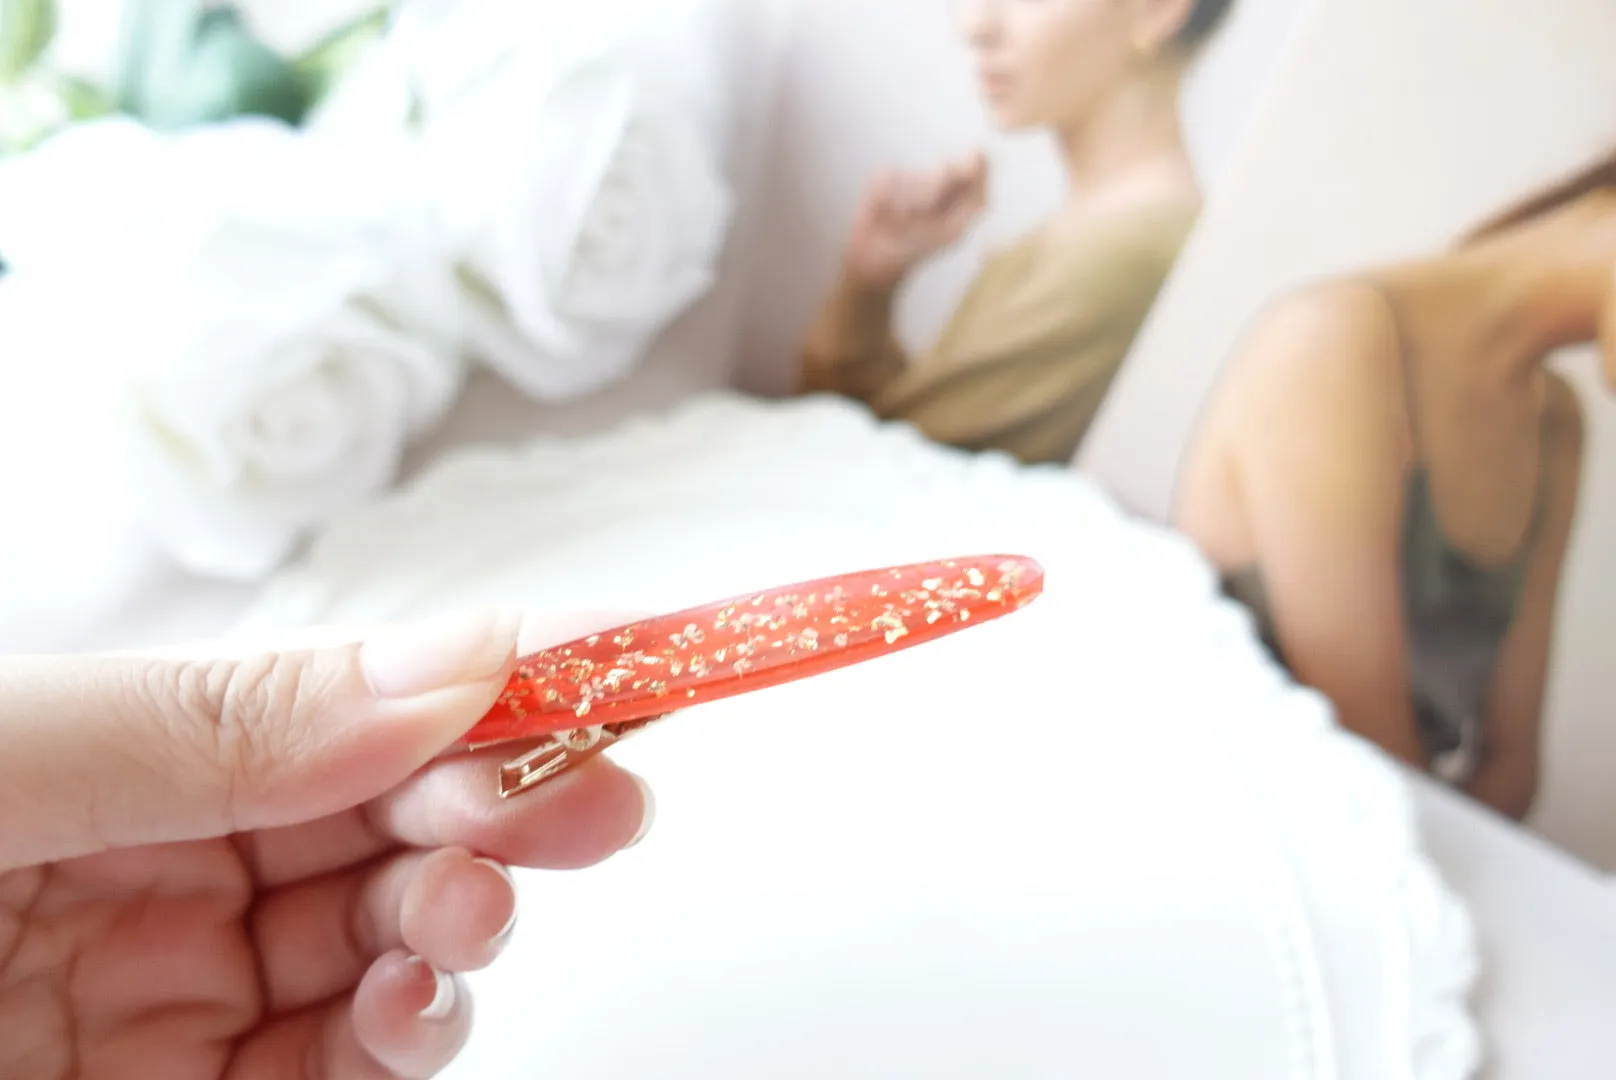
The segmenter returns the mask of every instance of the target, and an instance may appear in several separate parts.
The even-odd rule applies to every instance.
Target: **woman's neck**
[[[1612,276],[1616,271],[1616,193],[1593,195],[1493,238],[1481,240],[1453,253],[1447,260],[1456,313],[1469,310],[1474,355],[1493,365],[1502,381],[1515,381],[1533,374],[1547,355],[1562,347],[1589,342],[1598,337],[1600,314],[1611,292]],[[1475,312],[1487,313],[1475,321]]]
[[[1084,120],[1058,128],[1056,135],[1068,178],[1067,212],[1080,214],[1095,205],[1181,195],[1191,201],[1199,197],[1194,169],[1185,146],[1179,105],[1182,73],[1178,65],[1162,63],[1157,70],[1126,82]]]

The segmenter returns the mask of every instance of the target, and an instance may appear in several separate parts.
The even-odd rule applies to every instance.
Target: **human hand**
[[[288,1077],[351,1080],[431,1077],[450,1063],[470,1034],[471,1004],[452,973],[484,968],[500,953],[518,908],[506,865],[561,869],[591,865],[639,839],[653,807],[642,782],[598,757],[519,799],[501,802],[495,793],[494,763],[509,754],[442,755],[493,705],[521,653],[614,624],[609,618],[518,628],[516,619],[484,619],[380,632],[358,643],[221,660],[85,657],[0,659],[0,1076],[113,1080],[253,1080]]]
[[[987,162],[984,155],[977,153],[931,171],[917,174],[886,172],[874,179],[866,190],[854,220],[844,257],[845,270],[856,282],[871,288],[892,289],[917,263],[957,241],[986,205]]]

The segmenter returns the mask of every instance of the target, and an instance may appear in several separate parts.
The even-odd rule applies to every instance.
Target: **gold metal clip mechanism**
[[[553,733],[524,754],[503,763],[499,770],[499,792],[501,798],[509,798],[533,788],[613,747],[629,737],[667,718],[672,712],[641,719],[566,730]],[[472,751],[484,747],[472,746]]]

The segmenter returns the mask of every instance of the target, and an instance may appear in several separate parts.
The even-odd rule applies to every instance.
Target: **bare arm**
[[[1408,686],[1399,566],[1399,541],[1407,467],[1406,413],[1397,382],[1397,340],[1383,307],[1367,289],[1331,287],[1291,299],[1267,314],[1231,368],[1248,382],[1241,392],[1233,467],[1270,602],[1280,650],[1298,679],[1330,698],[1343,725],[1404,761],[1425,770],[1429,763],[1416,733]]]
[[[800,386],[802,393],[831,392],[867,401],[906,370],[909,361],[892,330],[896,285],[882,286],[866,284],[845,273],[827,300],[811,330],[803,351]]]
[[[867,402],[906,371],[909,362],[892,329],[895,296],[913,267],[957,241],[985,204],[986,160],[975,154],[923,175],[887,173],[877,177],[866,190],[854,218],[838,282],[811,331],[802,356],[800,386],[803,392],[832,391]]]
[[[1542,530],[1525,581],[1521,601],[1490,685],[1485,726],[1486,758],[1467,787],[1470,794],[1507,815],[1520,820],[1530,811],[1537,789],[1542,709],[1550,666],[1552,640],[1562,573],[1577,513],[1584,440],[1582,411],[1574,390],[1559,376],[1550,376],[1549,417],[1544,476],[1547,487]]]

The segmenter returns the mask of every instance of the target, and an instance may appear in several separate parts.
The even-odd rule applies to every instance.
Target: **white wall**
[[[1142,514],[1167,516],[1177,464],[1201,403],[1242,329],[1268,297],[1297,280],[1433,249],[1463,227],[1546,180],[1616,145],[1616,4],[1601,0],[1319,0],[1255,126],[1249,131],[1116,384],[1079,460]],[[1612,658],[1616,650],[1616,402],[1599,387],[1587,351],[1564,356],[1564,367],[1580,384],[1593,421],[1583,511],[1569,567],[1550,694],[1545,789],[1536,823],[1549,837],[1606,867],[1616,869],[1616,714]]]
[[[923,167],[977,146],[990,149],[994,163],[992,206],[985,222],[963,244],[916,277],[900,311],[901,331],[913,343],[922,343],[937,331],[988,246],[1000,244],[1047,214],[1059,197],[1061,181],[1056,160],[1042,136],[991,137],[976,91],[968,56],[951,19],[952,5],[934,0],[798,0],[801,13],[786,63],[782,101],[774,122],[772,168],[763,197],[771,257],[759,268],[743,338],[742,384],[761,393],[788,391],[801,338],[834,274],[837,254],[862,185],[875,170],[889,166]],[[1185,110],[1190,148],[1207,183],[1217,183],[1248,116],[1265,90],[1303,0],[1237,0],[1232,16],[1203,58],[1187,89]]]

